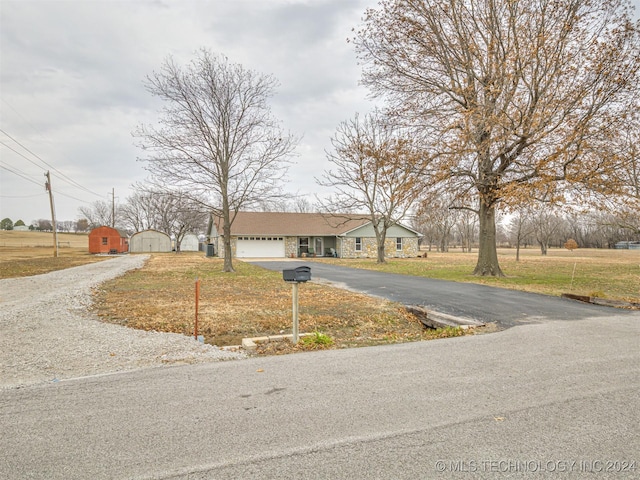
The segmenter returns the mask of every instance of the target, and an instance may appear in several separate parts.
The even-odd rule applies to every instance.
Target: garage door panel
[[[254,258],[258,257],[275,258],[283,258],[285,254],[284,240],[272,239],[248,239],[238,239],[236,246],[236,256],[239,258]]]

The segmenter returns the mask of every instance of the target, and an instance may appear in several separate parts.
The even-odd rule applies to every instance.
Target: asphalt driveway
[[[617,315],[622,316],[631,315],[631,311],[582,303],[558,297],[523,292],[475,284],[454,282],[351,268],[316,262],[269,260],[260,259],[249,262],[264,268],[279,271],[305,265],[311,268],[312,281],[326,282],[335,286],[409,305],[422,305],[431,310],[446,314],[474,319],[484,322],[496,322],[500,327],[505,328],[520,324],[553,320],[579,320],[593,317]]]

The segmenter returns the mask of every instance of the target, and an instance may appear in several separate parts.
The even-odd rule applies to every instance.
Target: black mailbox
[[[287,270],[283,270],[283,277],[284,281],[289,282],[308,282],[311,278],[311,274],[310,267],[306,266],[302,266],[294,269]]]

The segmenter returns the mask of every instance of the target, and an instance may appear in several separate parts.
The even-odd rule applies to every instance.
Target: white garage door
[[[285,249],[283,237],[240,237],[237,241],[236,256],[239,258],[254,258],[258,257],[279,258],[285,258]]]

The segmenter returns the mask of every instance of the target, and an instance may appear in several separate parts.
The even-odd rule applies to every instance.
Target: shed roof
[[[170,238],[168,234],[155,229],[145,229],[147,230],[140,231],[133,234],[132,237],[145,237],[150,235],[154,236],[158,236]]]
[[[128,240],[129,235],[123,230],[118,229],[108,226],[103,225],[92,229],[89,233],[89,236],[102,235],[108,234],[109,235],[116,236],[116,235],[122,238],[127,238]]]

